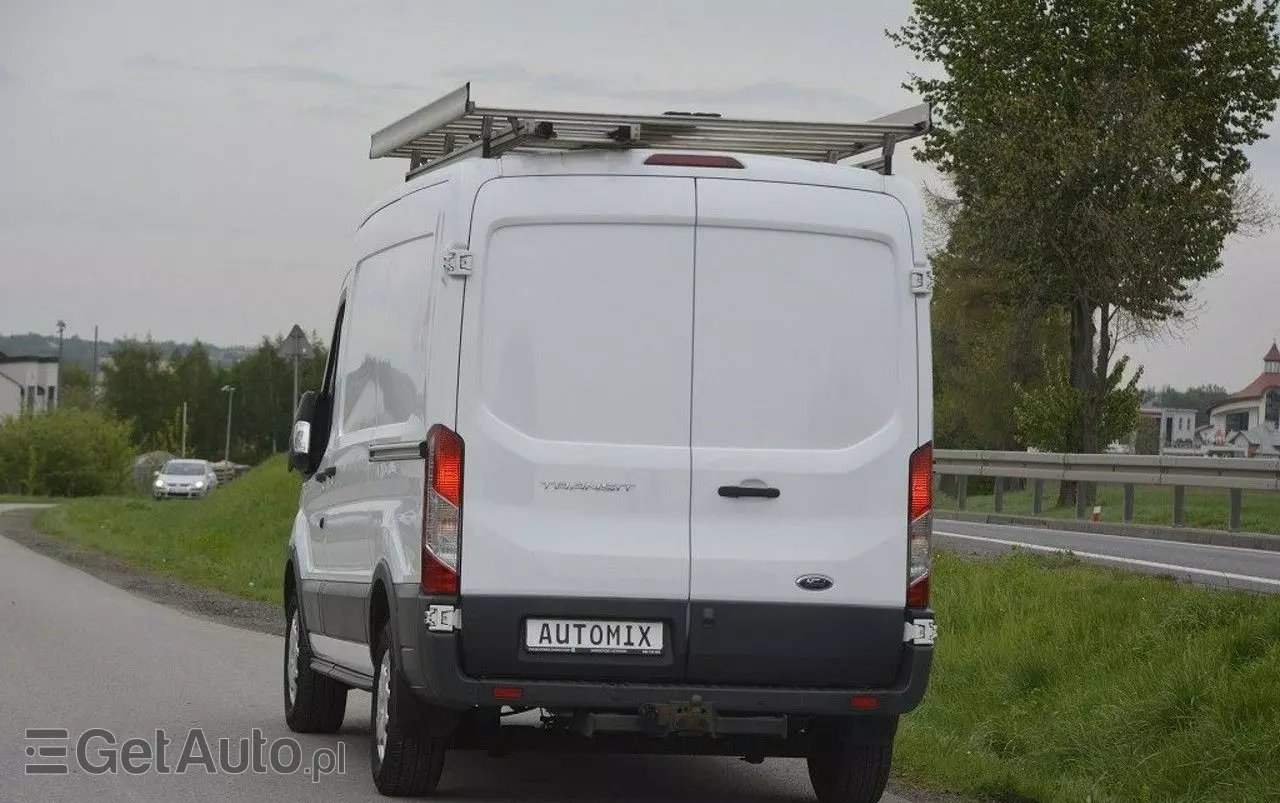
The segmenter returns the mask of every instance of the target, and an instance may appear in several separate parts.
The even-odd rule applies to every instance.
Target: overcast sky
[[[98,325],[104,338],[150,333],[157,338],[246,345],[296,324],[327,332],[358,213],[402,176],[403,164],[367,160],[369,133],[469,79],[481,104],[660,112],[676,107],[732,115],[864,120],[919,102],[900,87],[909,71],[923,69],[882,34],[906,21],[907,0],[792,2],[523,2],[439,3],[398,0],[180,3],[169,0],[0,0],[0,333],[53,332],[57,318],[84,337]],[[1280,231],[1229,246],[1222,273],[1202,285],[1197,325],[1180,339],[1130,347],[1152,384],[1216,382],[1236,391],[1259,373],[1263,352],[1280,332]],[[1280,187],[1280,143],[1269,140],[1252,150],[1257,182],[1275,194]],[[898,172],[923,181],[931,172],[907,161]]]

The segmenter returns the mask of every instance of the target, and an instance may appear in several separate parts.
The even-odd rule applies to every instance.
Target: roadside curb
[[[1280,552],[1280,536],[1276,535],[1142,524],[1129,524],[1071,519],[1054,519],[1004,514],[935,510],[935,520],[983,524],[1021,526],[1051,530],[1082,532],[1198,544]]]

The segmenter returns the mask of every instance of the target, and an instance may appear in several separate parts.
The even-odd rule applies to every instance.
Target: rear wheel
[[[342,725],[346,711],[348,687],[343,684],[312,669],[309,643],[295,594],[291,596],[286,605],[287,626],[284,651],[284,697],[286,721],[292,731],[302,733],[336,733]]]
[[[427,796],[435,791],[442,772],[447,739],[430,736],[424,729],[409,727],[402,720],[402,713],[418,703],[402,679],[396,652],[391,646],[389,625],[384,625],[379,633],[374,656],[375,677],[371,703],[371,769],[376,788],[381,794],[389,796]]]
[[[819,803],[874,803],[881,800],[889,779],[892,755],[892,741],[886,743],[860,738],[853,723],[834,723],[816,730],[808,759],[809,776]]]

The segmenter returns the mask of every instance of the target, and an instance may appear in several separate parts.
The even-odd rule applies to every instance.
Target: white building
[[[59,385],[59,366],[57,357],[9,357],[0,352],[0,419],[25,411],[40,412],[56,409],[57,404],[57,389]]]
[[[1139,411],[1140,416],[1158,422],[1160,452],[1172,448],[1192,448],[1195,444],[1197,411],[1193,409],[1150,407],[1143,406]]]
[[[1210,412],[1212,430],[1211,439],[1215,443],[1231,442],[1235,434],[1251,432],[1261,436],[1264,424],[1271,423],[1271,430],[1280,429],[1280,348],[1274,342],[1263,359],[1263,371],[1255,380],[1242,390],[1229,396],[1214,406]]]

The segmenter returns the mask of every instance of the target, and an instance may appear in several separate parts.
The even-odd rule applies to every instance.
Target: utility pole
[[[186,459],[187,453],[188,418],[188,403],[184,400],[182,408],[182,439],[181,456]]]
[[[230,385],[224,385],[221,390],[228,393],[228,402],[226,432],[226,439],[224,457],[224,462],[230,464],[229,455],[230,451],[231,435],[232,413],[235,387]]]
[[[64,320],[59,319],[56,324],[58,335],[58,380],[56,384],[56,398],[50,401],[50,407],[52,408],[60,405],[62,394],[62,369],[64,336],[64,332],[67,324]]]
[[[91,381],[90,386],[90,403],[96,406],[98,386],[98,374],[99,370],[98,349],[99,332],[97,324],[94,328],[93,356]]]

